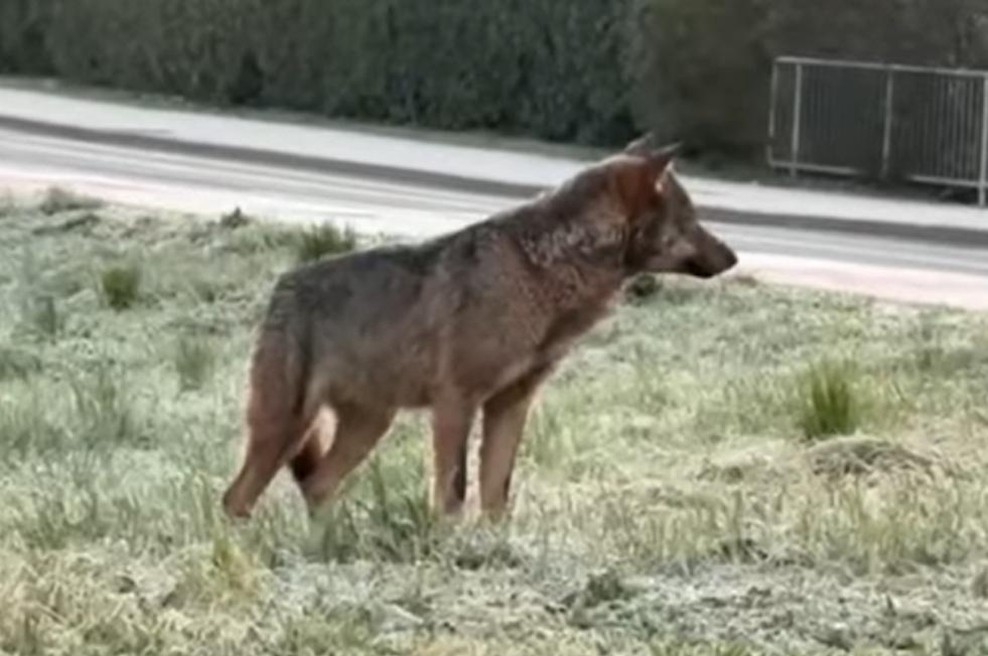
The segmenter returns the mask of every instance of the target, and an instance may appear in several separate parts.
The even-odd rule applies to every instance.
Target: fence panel
[[[988,72],[966,71],[793,58],[777,59],[773,73],[768,153],[770,165],[792,172],[815,171],[886,180],[900,180],[977,189],[982,206],[988,201]]]
[[[981,166],[981,135],[983,124],[984,78],[962,76],[947,76],[921,72],[905,72],[895,75],[896,96],[894,116],[892,170],[901,177],[932,182],[963,185],[980,182]]]

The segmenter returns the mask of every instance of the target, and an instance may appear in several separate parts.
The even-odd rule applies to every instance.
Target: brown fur
[[[615,157],[588,168],[550,194],[455,233],[418,245],[375,249],[315,263],[284,275],[277,283],[255,348],[250,379],[247,449],[241,471],[223,499],[230,516],[247,517],[259,496],[282,466],[291,468],[312,510],[331,499],[345,477],[369,455],[401,408],[428,408],[432,412],[434,468],[433,503],[440,512],[457,513],[467,493],[467,439],[477,414],[483,413],[479,496],[485,512],[498,516],[506,510],[513,465],[528,413],[537,391],[576,340],[606,314],[626,279],[642,272],[675,272],[710,278],[734,266],[735,253],[699,226],[688,195],[669,168],[673,151],[654,151],[642,140]],[[336,417],[335,435],[325,448],[315,418],[328,406]]]

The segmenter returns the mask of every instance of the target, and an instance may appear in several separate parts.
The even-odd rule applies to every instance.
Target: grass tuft
[[[324,224],[300,231],[297,236],[296,250],[296,258],[299,263],[303,263],[315,261],[331,255],[346,253],[355,250],[357,246],[357,235],[352,229],[348,228],[341,230],[333,224]]]
[[[45,405],[33,397],[0,401],[0,460],[9,463],[17,462],[30,455],[57,452],[65,445],[65,433],[58,427],[54,426],[46,415]]]
[[[317,536],[314,556],[324,560],[346,562],[362,557],[391,562],[414,562],[434,552],[438,535],[437,529],[419,469],[383,465],[378,458],[370,466],[359,490],[348,493],[322,513],[316,526]]]
[[[12,194],[9,192],[4,192],[0,191],[0,218],[4,218],[9,216],[13,216],[18,210],[18,205]]]
[[[109,307],[117,311],[121,311],[131,308],[139,298],[143,274],[140,265],[116,265],[106,269],[100,274],[101,291],[104,298]]]
[[[859,428],[862,418],[862,404],[859,393],[855,386],[852,369],[846,364],[825,361],[810,367],[799,390],[799,426],[804,437],[811,442],[833,437],[853,435]]]
[[[663,640],[652,644],[650,656],[756,656],[757,652],[742,644],[734,643],[711,644],[706,642],[686,642],[678,640],[673,641]]]
[[[23,379],[41,370],[42,366],[40,358],[34,353],[16,347],[0,345],[0,382],[12,379]]]
[[[102,221],[101,217],[97,214],[90,211],[84,213],[75,215],[55,225],[42,225],[34,229],[32,233],[39,236],[47,236],[76,231],[85,232],[89,232]]]
[[[178,340],[174,350],[173,363],[178,376],[181,391],[194,391],[203,387],[215,368],[215,352],[211,343],[206,338],[184,336]]]
[[[77,193],[68,189],[56,186],[47,189],[39,206],[39,211],[48,216],[66,212],[81,210],[95,210],[103,207],[103,202],[98,199]]]
[[[988,599],[988,567],[982,567],[974,577],[971,584],[973,595],[979,599]]]
[[[28,300],[27,317],[29,327],[39,337],[46,340],[55,340],[64,326],[65,318],[55,297],[48,294],[40,294]]]
[[[248,226],[253,222],[252,218],[243,212],[240,207],[236,207],[233,211],[222,215],[219,222],[222,228],[228,230],[236,230]]]
[[[130,400],[118,375],[107,365],[98,365],[95,371],[71,381],[72,397],[75,423],[73,427],[80,448],[87,451],[111,449],[124,445],[136,445],[141,441]]]
[[[626,298],[632,303],[639,302],[644,302],[660,293],[662,289],[661,284],[656,276],[648,274],[642,274],[634,278],[631,282],[627,284],[625,291]]]

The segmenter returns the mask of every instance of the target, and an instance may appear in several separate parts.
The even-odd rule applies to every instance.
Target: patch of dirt
[[[930,472],[935,463],[932,459],[913,452],[902,446],[887,441],[863,437],[851,437],[831,440],[814,446],[805,455],[811,469],[815,474],[831,478],[867,475],[876,472],[883,472],[907,470]]]
[[[779,474],[771,458],[762,454],[744,454],[719,461],[706,461],[696,476],[698,480],[706,482],[718,482],[733,485],[756,478],[775,475]]]
[[[32,233],[38,236],[55,235],[78,231],[87,231],[99,224],[102,219],[98,214],[88,211],[51,225],[43,225],[34,229]]]
[[[581,618],[584,626],[597,628],[619,624],[652,628],[687,639],[732,641],[758,647],[764,654],[801,653],[810,654],[837,653],[871,649],[881,653],[941,653],[942,645],[949,644],[957,655],[985,654],[988,647],[988,605],[971,592],[970,573],[961,571],[932,573],[928,579],[888,581],[846,578],[840,572],[828,573],[788,567],[724,565],[681,576],[672,575],[630,580],[627,588],[639,591],[634,597],[596,608],[584,608]]]

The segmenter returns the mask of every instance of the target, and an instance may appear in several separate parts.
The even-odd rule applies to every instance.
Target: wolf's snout
[[[734,268],[738,262],[738,257],[732,249],[715,236],[701,229],[697,235],[696,254],[687,265],[688,271],[691,275],[701,278],[712,278],[720,275]]]
[[[723,249],[722,260],[722,267],[720,273],[726,273],[735,267],[739,261],[737,254],[729,247],[723,244],[722,245]]]

